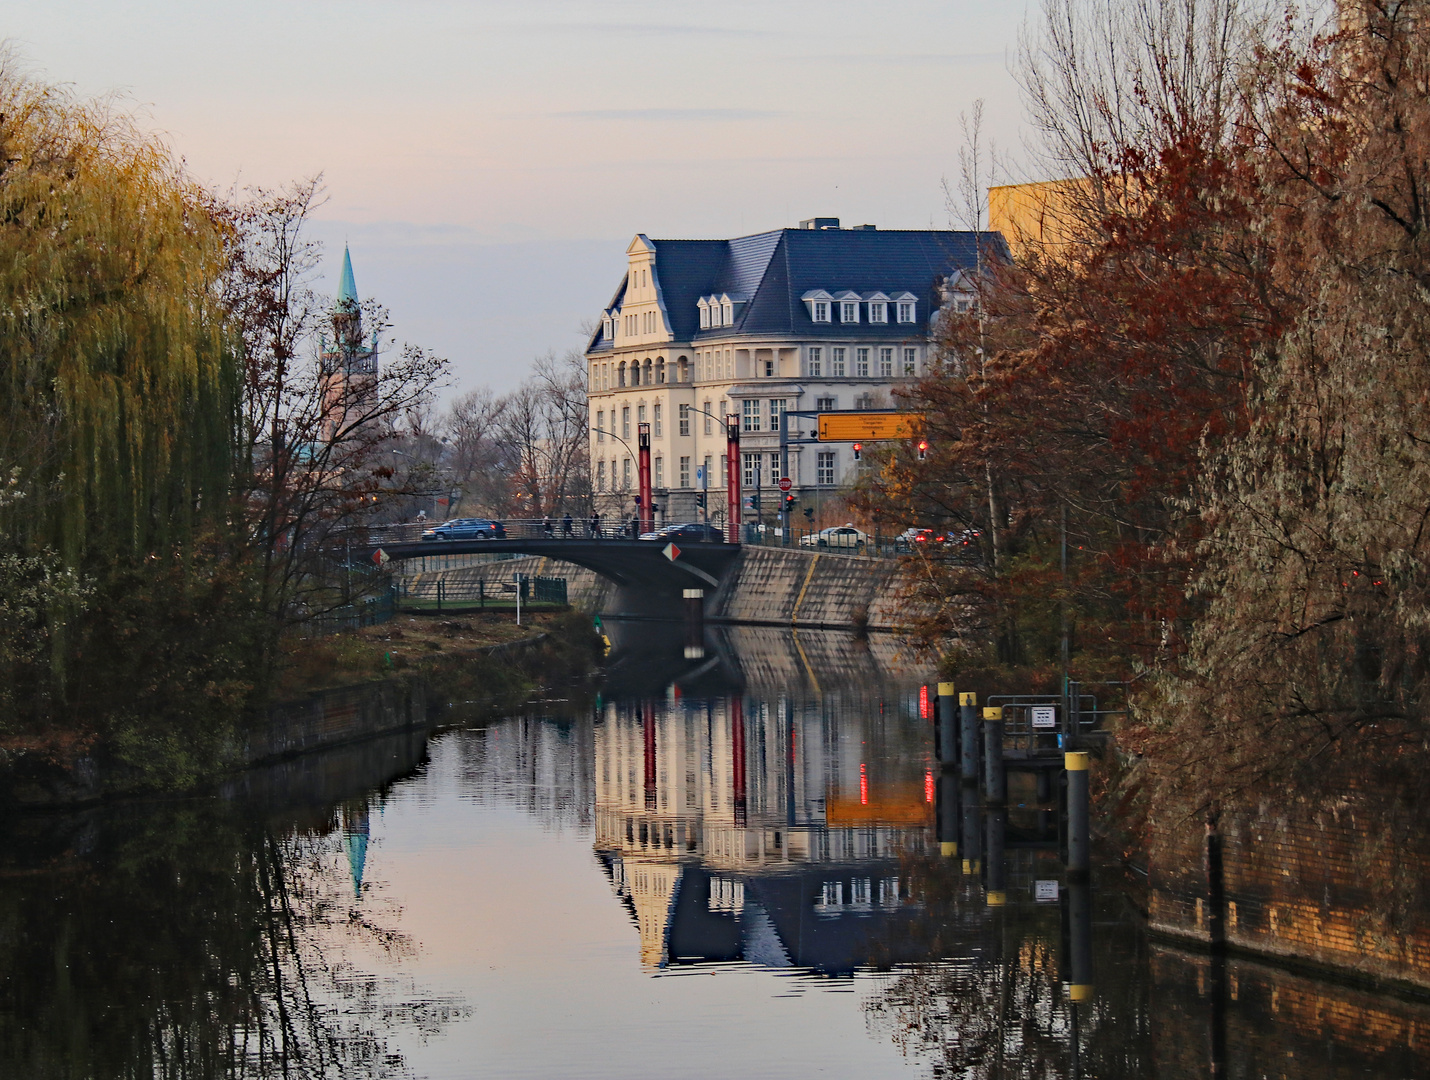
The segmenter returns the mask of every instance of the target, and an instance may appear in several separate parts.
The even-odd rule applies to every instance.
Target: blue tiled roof
[[[787,228],[729,240],[656,240],[655,271],[676,341],[742,335],[846,338],[852,328],[839,322],[814,324],[801,297],[809,290],[899,293],[908,291],[918,297],[917,324],[859,324],[859,337],[907,338],[912,330],[922,334],[938,301],[937,282],[958,270],[975,268],[979,244],[996,258],[1008,257],[1001,234],[960,231],[845,229],[808,230]],[[724,294],[747,301],[734,326],[700,330],[697,303],[702,296]],[[592,349],[611,347],[598,333],[592,343]],[[623,298],[624,285],[613,300],[613,307]]]

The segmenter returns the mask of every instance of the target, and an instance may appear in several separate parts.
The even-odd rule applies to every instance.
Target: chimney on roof
[[[877,231],[876,226],[872,224],[864,224],[862,225],[852,226],[850,231]]]
[[[826,230],[831,229],[836,230],[840,228],[840,219],[836,217],[816,217],[800,221],[799,227],[803,230]]]

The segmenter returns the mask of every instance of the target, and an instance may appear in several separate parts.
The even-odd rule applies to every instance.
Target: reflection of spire
[[[343,808],[343,823],[344,845],[348,859],[356,899],[361,899],[361,888],[369,836],[369,821],[367,808],[364,806],[354,809]]]

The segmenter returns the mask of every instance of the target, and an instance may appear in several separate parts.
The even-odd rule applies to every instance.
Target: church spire
[[[355,283],[350,254],[350,250],[345,243],[344,258],[336,306],[347,309],[356,309],[359,305],[359,301]]]

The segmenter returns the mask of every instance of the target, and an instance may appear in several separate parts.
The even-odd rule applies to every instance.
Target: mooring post
[[[976,693],[963,693],[959,695],[960,707],[959,712],[960,718],[962,779],[969,783],[977,783],[979,764],[978,755],[978,726],[976,702]]]
[[[989,907],[1000,907],[1006,904],[1006,862],[1005,858],[1006,836],[1006,810],[1000,807],[991,809],[987,812],[985,857],[986,865],[986,902]]]
[[[704,648],[703,589],[683,589],[685,612],[686,641],[684,653],[685,659],[702,659],[705,654]]]
[[[953,682],[939,682],[937,700],[939,760],[942,766],[951,767],[958,763],[958,708],[955,698],[955,688]]]
[[[1067,819],[1068,823],[1067,868],[1071,879],[1080,876],[1085,878],[1090,869],[1090,823],[1089,756],[1086,752],[1066,752],[1064,757],[1067,785]]]
[[[1003,755],[1003,709],[999,707],[985,707],[983,711],[984,723],[984,785],[986,797],[990,805],[1001,806],[1006,800],[1006,780]]]
[[[957,857],[959,849],[960,812],[961,785],[957,776],[951,771],[946,771],[939,776],[937,790],[937,810],[938,836],[941,856],[947,858]]]

